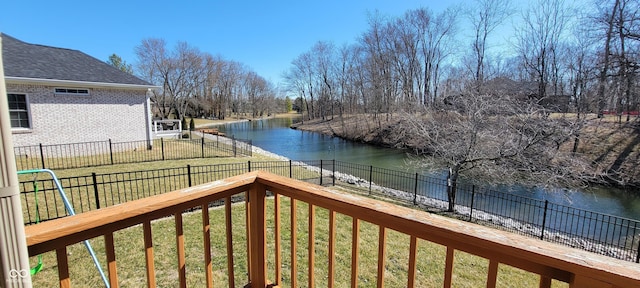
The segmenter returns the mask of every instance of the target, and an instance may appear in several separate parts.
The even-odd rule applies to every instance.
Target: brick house
[[[143,140],[153,139],[150,112],[150,102],[147,91],[158,87],[113,67],[80,51],[26,43],[5,34],[0,34],[2,41],[2,53],[14,146],[20,146],[42,144],[54,144],[112,140],[116,142]]]

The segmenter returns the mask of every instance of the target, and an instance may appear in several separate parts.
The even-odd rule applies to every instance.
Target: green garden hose
[[[38,190],[37,180],[34,178],[33,184],[34,188],[35,202],[36,213],[35,211],[36,221],[37,225],[40,221],[39,213],[38,200],[37,196]],[[34,275],[41,271],[43,268],[42,254],[40,254],[36,257],[38,257],[38,264],[30,269],[30,275]]]

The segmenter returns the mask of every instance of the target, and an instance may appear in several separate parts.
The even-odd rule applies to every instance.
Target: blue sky
[[[72,1],[66,0],[46,1],[20,0],[16,1],[5,1],[2,5],[3,15],[0,19],[0,31],[26,42],[79,50],[101,60],[107,60],[109,55],[116,53],[129,63],[135,65],[136,59],[134,48],[145,38],[164,38],[171,48],[179,41],[183,41],[203,51],[245,64],[260,75],[277,84],[283,71],[289,69],[291,61],[300,54],[308,50],[318,41],[331,41],[337,45],[354,42],[368,28],[367,15],[377,10],[383,15],[394,17],[401,16],[406,10],[427,6],[435,12],[441,11],[454,2],[447,1],[383,0],[341,1],[337,0],[293,1],[214,1],[134,1]]]

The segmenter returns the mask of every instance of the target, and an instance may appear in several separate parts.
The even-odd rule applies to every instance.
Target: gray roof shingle
[[[153,85],[132,75],[124,72],[106,63],[77,50],[66,49],[28,43],[21,41],[6,34],[0,33],[2,40],[2,52],[5,76],[12,77],[89,82],[117,84],[140,85],[145,85],[150,86]]]

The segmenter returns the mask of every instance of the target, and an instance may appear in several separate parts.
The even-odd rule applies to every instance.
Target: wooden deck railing
[[[351,283],[351,287],[358,287],[359,273],[360,223],[367,222],[378,226],[378,249],[376,281],[378,287],[384,286],[388,248],[387,237],[389,229],[408,235],[409,252],[406,270],[407,287],[416,287],[417,246],[418,240],[436,243],[446,247],[442,286],[451,287],[454,280],[454,251],[463,251],[489,260],[485,286],[496,287],[500,264],[508,265],[539,275],[539,287],[550,287],[553,279],[568,283],[570,287],[640,287],[640,269],[639,265],[549,243],[514,234],[455,220],[367,198],[333,192],[325,188],[263,172],[254,172],[199,186],[25,227],[30,255],[56,250],[60,287],[70,287],[66,246],[99,236],[104,236],[107,265],[111,287],[118,287],[119,280],[115,254],[114,232],[139,224],[143,226],[147,287],[156,287],[153,235],[150,221],[169,216],[174,216],[179,283],[181,287],[187,287],[186,254],[192,249],[185,249],[183,225],[183,211],[199,208],[202,214],[203,248],[203,264],[207,287],[213,287],[210,227],[209,216],[209,204],[215,201],[225,200],[225,220],[227,248],[227,272],[230,278],[228,287],[234,287],[233,275],[235,267],[232,253],[231,196],[246,192],[246,220],[248,255],[248,287],[314,287],[317,278],[326,278],[329,286]],[[336,261],[336,215],[344,215],[352,218],[352,243],[350,280],[339,280],[347,283],[336,283],[336,265],[350,266]],[[318,207],[328,210],[328,258],[316,258],[316,211]],[[298,247],[298,229],[290,229],[290,244],[282,241],[283,227],[298,227],[298,205],[302,202],[308,204],[308,247]],[[306,267],[316,267],[319,261],[326,261],[327,275],[317,275],[316,269],[307,269],[306,283],[299,283],[297,257],[306,253]],[[283,283],[283,260],[286,256],[290,278]],[[274,193],[273,209],[267,209],[267,191]],[[291,213],[284,213],[280,203],[284,200],[289,200]],[[289,244],[290,255],[283,255],[283,244]],[[274,255],[275,260],[268,265],[267,255]],[[289,219],[281,219],[282,214],[288,214]],[[272,275],[274,281],[269,281],[267,275]],[[267,217],[272,223],[267,226]]]

